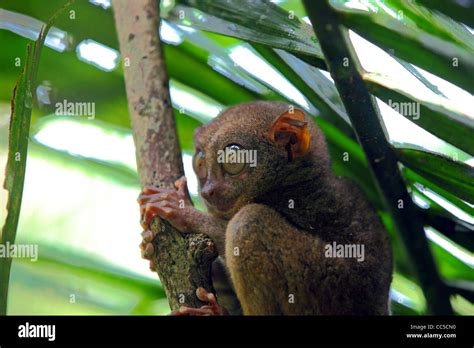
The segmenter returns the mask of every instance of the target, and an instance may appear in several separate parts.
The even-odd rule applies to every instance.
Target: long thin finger
[[[178,315],[176,316],[183,315],[204,316],[212,316],[213,314],[212,308],[208,307],[210,306],[205,306],[198,308],[183,307],[178,310],[172,312],[171,315]]]
[[[148,185],[144,187],[142,192],[146,194],[158,193],[159,192],[164,189],[152,185]]]
[[[148,259],[149,259],[153,256],[154,250],[153,244],[151,243],[147,243],[149,244],[146,244],[145,248],[142,253],[143,258]]]
[[[146,230],[141,233],[141,235],[142,237],[145,242],[151,242],[154,238],[155,236],[152,231],[148,230]]]
[[[198,287],[196,290],[196,295],[200,301],[204,302],[208,302],[208,295],[209,293],[202,287]]]
[[[179,190],[177,191],[182,191],[187,189],[187,178],[184,176],[181,177],[175,181],[175,188]]]
[[[215,308],[219,307],[219,306],[217,302],[216,296],[212,293],[208,293],[207,298],[208,303],[213,307]]]
[[[150,201],[151,200],[155,200],[163,193],[161,192],[157,193],[149,194],[142,194],[138,197],[137,202],[141,205],[142,205]]]
[[[170,208],[169,202],[165,201],[164,202],[160,202],[155,204],[148,208],[146,212],[144,217],[145,223],[149,225],[155,216],[157,215],[164,219],[169,219],[174,217],[176,213],[175,209],[171,207]]]

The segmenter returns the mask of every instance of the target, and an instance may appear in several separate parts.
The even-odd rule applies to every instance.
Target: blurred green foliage
[[[134,152],[121,65],[109,72],[79,60],[75,48],[81,41],[91,39],[118,51],[112,9],[104,9],[87,1],[77,1],[68,13],[58,18],[54,25],[70,35],[70,50],[61,52],[44,48],[37,80],[39,85],[49,87],[49,104],[38,103],[33,109],[31,136],[24,194],[17,243],[38,243],[40,256],[36,263],[22,258],[13,261],[8,314],[165,314],[169,308],[159,281],[140,258],[138,212],[135,201],[139,188],[134,161]],[[189,1],[162,1],[162,11],[168,25],[179,38],[175,43],[165,37],[165,53],[180,141],[186,166],[193,151],[192,136],[195,127],[213,118],[224,106],[256,99],[295,101],[282,86],[246,69],[235,58],[244,48],[248,59],[256,57],[274,66],[276,73],[304,96],[306,103],[296,101],[312,115],[326,134],[335,172],[356,180],[379,212],[391,236],[396,262],[391,298],[394,314],[424,314],[426,303],[390,216],[385,212],[367,167],[365,156],[355,138],[334,84],[327,76],[319,47],[309,24],[300,20],[306,13],[299,1],[282,1],[276,5],[261,1],[254,2],[252,11],[241,5],[229,7],[225,1],[198,1],[193,9]],[[473,36],[467,28],[443,15],[411,2],[369,1],[368,10],[354,9],[345,1],[331,1],[345,22],[359,34],[396,57],[409,76],[426,88],[424,92],[386,72],[368,71],[364,78],[372,93],[383,101],[415,101],[421,104],[422,116],[419,121],[407,118],[439,138],[435,141],[412,144],[391,140],[399,150],[406,182],[430,226],[430,244],[442,277],[448,281],[463,281],[472,294],[474,280],[472,246],[473,196],[472,163],[474,143],[472,139],[473,115],[442,92],[402,58],[472,92]],[[2,83],[0,87],[0,141],[2,166],[6,159],[9,106],[13,87],[23,66],[15,64],[16,58],[24,56],[25,47],[29,40],[11,31],[0,30]],[[0,8],[44,21],[65,2],[57,0],[47,2],[3,0]],[[95,103],[95,119],[54,115],[56,103],[64,100]],[[474,314],[473,304],[466,297],[452,296],[453,308],[459,314]],[[466,64],[459,70],[443,65],[454,53]],[[193,199],[201,207],[191,180]],[[184,19],[179,18],[179,9],[186,12]],[[396,19],[400,12],[405,15],[404,20]],[[189,165],[185,168],[188,176],[192,176]],[[2,190],[2,203],[7,197]]]

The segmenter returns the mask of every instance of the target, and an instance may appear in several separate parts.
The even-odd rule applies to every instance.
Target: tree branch
[[[114,16],[124,63],[124,74],[136,152],[138,172],[142,186],[151,184],[166,187],[174,187],[174,181],[184,174],[173,111],[169,93],[168,80],[158,32],[159,26],[159,9],[157,0],[139,0],[135,1],[113,0]],[[209,291],[213,291],[210,273],[212,261],[216,256],[216,248],[209,238],[201,234],[181,234],[165,221],[155,218],[150,228],[158,234],[154,242],[156,270],[162,282],[172,310],[178,309],[182,305],[199,308],[203,303],[197,299],[195,292],[197,287],[202,287]]]

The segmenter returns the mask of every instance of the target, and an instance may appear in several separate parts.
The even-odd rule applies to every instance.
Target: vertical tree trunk
[[[167,74],[159,37],[159,1],[153,0],[113,0],[113,6],[116,25],[124,66],[125,81],[136,152],[138,172],[142,186],[151,184],[166,187],[173,187],[175,180],[184,174],[172,105],[170,99]],[[159,231],[154,243],[156,270],[162,282],[172,310],[182,305],[197,307],[202,305],[195,295],[196,287],[203,287],[208,291],[213,291],[210,274],[211,264],[216,255],[216,249],[212,241],[204,235],[190,234],[182,235],[165,221],[156,218],[150,227],[155,231]]]

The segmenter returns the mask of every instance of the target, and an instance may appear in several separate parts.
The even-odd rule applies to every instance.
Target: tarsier
[[[213,263],[213,280],[217,298],[203,291],[198,292],[198,297],[209,303],[200,308],[182,308],[172,314],[196,315],[242,314],[247,315],[385,315],[389,313],[389,292],[392,270],[392,254],[388,236],[376,213],[356,186],[348,180],[334,175],[331,169],[328,151],[323,133],[302,111],[283,103],[259,101],[230,107],[211,122],[198,128],[195,133],[195,151],[193,166],[199,181],[200,193],[208,209],[207,213],[196,210],[187,197],[186,178],[181,178],[175,183],[176,189],[146,187],[138,199],[145,229],[141,246],[144,257],[152,258],[154,233],[147,231],[150,221],[157,215],[166,220],[183,233],[193,232],[206,234],[214,240],[220,257]],[[327,255],[328,245],[363,245],[364,259]],[[224,161],[219,156],[225,149],[237,151],[250,150],[257,154],[256,165],[238,161]]]

